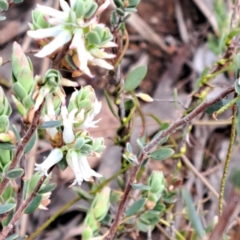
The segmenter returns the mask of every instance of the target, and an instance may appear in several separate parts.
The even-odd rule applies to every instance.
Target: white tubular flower
[[[98,101],[97,100],[96,98],[93,109],[91,109],[89,113],[88,112],[84,121],[79,128],[83,130],[85,130],[89,128],[94,128],[98,127],[95,125],[102,119],[94,120],[93,120],[96,115],[99,114],[100,111],[102,107],[102,103]],[[80,111],[82,112],[80,112],[80,117],[83,117],[81,116],[84,112]]]
[[[110,0],[106,0],[99,8],[97,4],[94,0],[76,0],[70,1],[70,7],[65,0],[59,0],[62,11],[59,11],[49,7],[37,5],[37,11],[44,16],[48,24],[48,27],[41,25],[37,29],[28,31],[28,35],[37,40],[43,39],[43,43],[39,43],[44,47],[34,56],[42,58],[50,55],[62,47],[67,43],[71,41],[68,54],[72,57],[74,64],[78,67],[81,72],[93,78],[88,65],[95,65],[109,70],[113,69],[113,66],[103,59],[110,59],[115,57],[115,55],[104,52],[104,49],[110,47],[116,47],[116,43],[111,42],[112,36],[108,28],[103,25],[98,23],[97,15],[103,12],[110,4]],[[74,60],[76,55],[77,55],[78,60]],[[34,29],[34,23],[32,28]],[[35,21],[37,21],[36,17]]]
[[[35,164],[36,167],[35,168],[36,171],[40,171],[46,176],[48,176],[48,170],[53,166],[59,162],[63,157],[63,153],[61,149],[57,148],[55,148],[55,150],[54,148],[46,159],[45,159],[43,163],[39,164]]]
[[[68,144],[74,141],[75,137],[75,135],[73,129],[73,125],[75,117],[76,112],[77,114],[78,109],[76,108],[74,108],[69,114],[66,106],[63,106],[61,110],[61,114],[63,119],[63,139],[66,144]]]
[[[102,177],[102,175],[98,173],[91,169],[87,160],[87,158],[86,156],[73,150],[69,150],[66,157],[68,165],[70,166],[74,173],[75,177],[75,179],[72,185],[79,184],[80,186],[83,180],[88,181],[90,181],[92,177]]]

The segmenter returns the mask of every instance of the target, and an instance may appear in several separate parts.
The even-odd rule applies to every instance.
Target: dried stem
[[[37,193],[41,187],[43,183],[46,178],[44,175],[39,181],[31,195],[23,202],[19,208],[15,213],[13,217],[7,226],[4,228],[3,229],[0,235],[0,240],[4,240],[8,235],[9,233],[12,229],[18,220],[22,215],[24,211],[34,198],[37,194]]]
[[[35,132],[38,126],[39,121],[44,103],[43,102],[37,111],[36,111],[32,122],[27,132],[23,138],[21,142],[17,147],[16,152],[12,160],[9,168],[8,171],[14,169],[19,162],[22,156],[23,156],[24,150],[27,144]],[[4,178],[0,184],[0,195],[2,195],[9,181],[9,179],[5,177]]]
[[[119,223],[124,212],[124,210],[128,197],[129,194],[131,190],[131,186],[134,182],[137,174],[145,157],[149,152],[155,148],[164,137],[168,136],[177,130],[177,128],[182,126],[188,123],[199,114],[204,112],[208,107],[216,103],[226,96],[230,93],[234,91],[234,87],[232,86],[226,89],[217,96],[214,98],[206,101],[201,104],[197,107],[190,113],[186,116],[179,120],[174,123],[165,130],[157,137],[151,141],[148,145],[143,148],[141,153],[138,159],[139,165],[135,166],[132,170],[130,176],[130,178],[126,186],[126,188],[119,204],[118,210],[116,216],[108,234],[105,239],[107,240],[111,240],[113,239],[118,227]]]
[[[222,236],[230,220],[238,205],[239,205],[240,193],[233,187],[230,192],[226,206],[217,224],[211,233],[211,234],[208,240],[212,240],[221,239]]]
[[[220,186],[219,203],[219,217],[222,213],[224,197],[224,191],[227,175],[230,162],[232,154],[232,151],[235,139],[236,130],[237,112],[236,104],[234,104],[233,109],[232,125],[231,128],[230,141],[226,158],[224,166],[223,176],[222,177]]]

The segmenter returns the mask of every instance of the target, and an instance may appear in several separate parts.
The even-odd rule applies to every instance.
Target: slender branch
[[[221,239],[222,236],[230,220],[236,209],[239,204],[240,195],[239,191],[235,190],[235,189],[233,186],[230,192],[226,206],[217,224],[211,233],[211,234],[208,240],[212,240]]]
[[[223,91],[218,95],[214,98],[207,100],[195,108],[194,110],[184,117],[170,125],[166,130],[162,131],[161,135],[160,135],[154,139],[146,146],[145,146],[143,150],[147,153],[151,151],[154,147],[158,145],[158,144],[163,138],[168,136],[174,132],[175,132],[177,128],[183,126],[188,123],[194,118],[201,113],[202,113],[209,107],[218,102],[229,94],[229,93],[234,92],[234,86],[230,86],[232,87],[229,87]]]
[[[8,235],[9,233],[12,229],[18,220],[22,215],[24,211],[34,198],[37,194],[37,193],[41,187],[43,183],[46,178],[46,176],[43,176],[39,181],[35,188],[34,189],[31,195],[26,199],[15,213],[13,217],[7,226],[4,228],[3,229],[0,235],[0,240],[4,240]]]
[[[237,112],[236,103],[233,107],[233,113],[231,130],[230,137],[230,141],[226,158],[224,166],[223,176],[222,177],[220,186],[219,203],[219,217],[222,213],[224,197],[224,191],[227,175],[230,162],[232,154],[233,147],[235,139],[236,130]]]
[[[77,196],[77,197],[67,203],[63,206],[53,215],[44,223],[38,228],[37,228],[35,232],[30,235],[26,240],[32,240],[34,239],[45,229],[59,216],[64,212],[70,207],[74,204],[81,199],[81,196]],[[109,178],[104,181],[97,186],[95,190],[91,191],[90,190],[90,194],[95,194],[100,191],[103,187],[116,178],[116,177],[125,172],[129,169],[130,166],[127,166],[127,167],[120,170],[113,175]]]
[[[177,128],[183,126],[188,123],[194,118],[201,113],[203,113],[207,108],[216,103],[226,96],[230,93],[234,91],[235,88],[232,86],[226,89],[217,96],[216,97],[209,100],[207,100],[201,104],[186,116],[170,125],[166,130],[162,131],[160,135],[154,139],[147,145],[143,148],[141,153],[138,159],[139,165],[133,167],[132,172],[131,170],[130,178],[126,186],[126,188],[119,204],[118,210],[113,223],[110,229],[108,234],[105,239],[108,240],[112,240],[117,230],[119,223],[124,212],[124,210],[128,197],[129,194],[131,190],[131,186],[134,182],[136,178],[136,176],[146,155],[154,148],[155,148],[164,137],[168,136],[177,130]]]
[[[44,105],[44,103],[42,103],[40,107],[35,113],[33,120],[30,126],[30,127],[20,143],[19,143],[17,147],[16,152],[12,160],[9,168],[8,171],[14,169],[19,162],[22,156],[23,156],[24,150],[27,144],[35,132],[38,126],[39,121],[41,114],[42,109]],[[0,195],[2,195],[9,181],[9,179],[5,177],[4,178],[0,184]]]

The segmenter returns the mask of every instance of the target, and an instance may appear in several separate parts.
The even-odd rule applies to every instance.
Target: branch
[[[226,206],[217,224],[213,230],[208,240],[212,240],[221,239],[222,236],[231,218],[239,204],[240,195],[239,191],[235,190],[234,187],[233,187],[230,192]]]
[[[26,199],[15,213],[13,217],[7,226],[4,228],[3,229],[0,235],[0,240],[4,240],[8,235],[9,233],[12,229],[18,220],[22,215],[24,211],[34,198],[37,194],[37,193],[41,187],[43,183],[46,178],[46,176],[43,176],[39,181],[31,195]]]
[[[27,144],[35,132],[38,126],[39,121],[41,114],[42,109],[44,105],[44,103],[43,102],[37,111],[36,111],[32,122],[29,129],[23,138],[21,142],[17,147],[16,152],[12,160],[9,168],[8,171],[14,169],[19,162],[22,156],[23,156],[24,150]],[[0,184],[0,196],[2,195],[9,181],[9,179],[5,177],[4,178]]]
[[[161,132],[161,133],[158,137],[154,139],[147,145],[143,148],[141,153],[138,159],[139,165],[133,167],[133,168],[130,174],[130,178],[128,182],[125,190],[121,200],[119,204],[119,207],[116,216],[108,234],[105,239],[108,240],[112,240],[117,230],[119,223],[124,212],[124,210],[128,196],[131,190],[131,187],[134,182],[136,178],[137,173],[140,168],[143,161],[153,148],[155,148],[164,137],[168,136],[174,132],[180,127],[183,126],[188,123],[194,118],[201,113],[203,113],[207,108],[221,100],[222,98],[226,97],[229,93],[234,92],[235,88],[232,86],[226,89],[217,96],[216,97],[209,100],[207,100],[194,109],[193,111],[186,116],[179,120],[174,123],[165,130]]]

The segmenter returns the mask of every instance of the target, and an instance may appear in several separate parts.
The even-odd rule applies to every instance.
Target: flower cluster
[[[101,103],[97,101],[94,90],[90,86],[86,86],[81,89],[73,93],[70,99],[68,106],[62,105],[60,112],[62,127],[57,126],[48,128],[47,132],[50,137],[54,139],[57,137],[59,140],[59,132],[62,139],[61,144],[57,147],[54,148],[42,164],[36,164],[35,170],[40,171],[47,176],[50,168],[56,164],[66,161],[66,164],[74,171],[75,178],[73,185],[77,183],[80,185],[84,179],[86,181],[91,181],[92,177],[101,177],[101,175],[90,168],[87,157],[93,155],[99,156],[104,149],[105,148],[103,138],[92,138],[86,130],[91,127],[96,127],[96,123],[100,120],[94,120],[94,118],[100,111],[101,107]],[[47,102],[45,114],[45,119],[49,119],[56,120],[59,104],[55,104],[47,95],[46,102]]]
[[[116,47],[115,43],[111,41],[113,37],[108,28],[103,25],[98,23],[98,15],[110,5],[110,0],[106,0],[100,7],[94,0],[70,0],[70,5],[64,0],[60,0],[60,5],[63,11],[59,11],[52,8],[40,5],[37,5],[37,9],[33,12],[32,17],[33,23],[29,25],[32,30],[28,31],[28,35],[37,40],[42,47],[42,48],[35,56],[42,58],[47,56],[51,57],[55,55],[65,44],[69,43],[69,47],[65,58],[61,62],[61,66],[73,71],[73,77],[84,73],[91,77],[92,75],[88,66],[90,64],[99,66],[109,70],[113,69],[113,66],[103,59],[110,59],[115,57],[115,54],[106,53],[103,49],[111,47]]]

